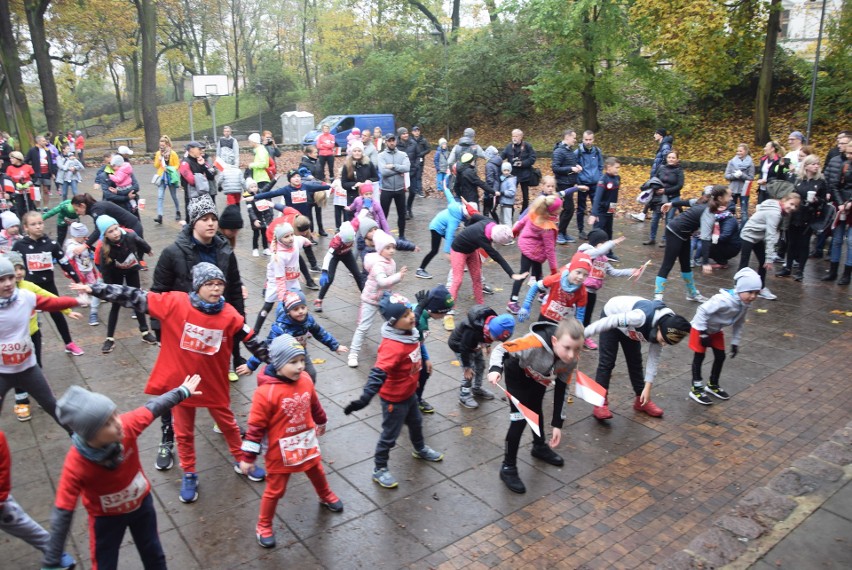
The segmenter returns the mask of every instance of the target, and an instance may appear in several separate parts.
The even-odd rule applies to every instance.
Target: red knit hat
[[[592,268],[592,262],[590,257],[586,253],[578,252],[574,254],[568,267],[569,272],[578,269],[584,269],[590,272]]]

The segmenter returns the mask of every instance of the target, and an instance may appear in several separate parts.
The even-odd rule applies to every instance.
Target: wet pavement
[[[309,357],[319,360],[317,389],[329,417],[329,430],[320,443],[331,486],[346,505],[342,514],[322,510],[306,477],[295,475],[276,515],[277,549],[265,551],[255,543],[254,530],[263,483],[251,483],[233,472],[227,448],[204,410],[198,414],[196,433],[200,499],[190,506],[178,502],[181,471],[158,472],[152,467],[160,430],[154,425],[139,438],[145,471],[152,483],[161,536],[171,568],[280,568],[283,564],[308,568],[490,567],[653,568],[681,550],[751,490],[761,486],[852,419],[852,385],[848,381],[852,318],[834,311],[852,311],[851,289],[817,281],[828,262],[809,260],[803,283],[769,277],[778,301],[758,300],[749,315],[738,358],[726,361],[722,384],[734,398],[704,408],[689,399],[691,351],[684,345],[665,349],[652,397],[666,412],[661,420],[635,413],[622,358],[613,377],[610,399],[615,418],[605,425],[591,418],[591,407],[580,400],[569,404],[560,452],[566,465],[557,469],[530,457],[530,435],[523,436],[519,467],[528,493],[512,495],[497,478],[508,420],[506,404],[496,398],[471,411],[458,405],[460,369],[446,343],[449,333],[435,320],[427,344],[435,368],[424,395],[438,412],[423,419],[428,445],[446,453],[443,463],[428,463],[413,459],[405,430],[391,455],[390,468],[401,484],[394,490],[384,490],[371,481],[372,455],[382,422],[378,401],[349,417],[342,407],[360,393],[380,339],[376,324],[362,350],[360,368],[349,369],[344,358],[310,340]],[[102,307],[100,327],[71,321],[72,336],[87,354],[73,359],[65,354],[51,321],[43,318],[46,375],[57,394],[76,383],[110,395],[123,410],[145,404],[142,388],[159,350],[143,343],[129,311],[122,311],[114,353],[101,355],[107,311]],[[33,421],[19,424],[8,404],[0,421],[12,449],[14,497],[36,519],[46,525],[68,440],[47,415],[35,408]],[[850,488],[847,484],[756,565],[763,570],[791,553],[806,558],[799,568],[834,560],[836,550],[820,547],[803,551],[793,539],[806,542],[839,519],[849,525]],[[615,229],[629,238],[618,249],[622,268],[653,262],[638,284],[610,277],[598,300],[598,307],[617,293],[650,296],[663,249],[640,245],[646,236],[642,224],[619,219]],[[349,345],[357,317],[358,292],[350,276],[340,271],[317,319],[343,344]],[[251,231],[242,230],[236,253],[248,292],[247,311],[251,324],[260,306],[266,259],[251,257]],[[146,237],[157,254],[172,241],[179,227],[172,221],[154,225],[156,190],[144,183]],[[442,196],[416,200],[414,221],[408,223],[407,237],[428,249],[428,221],[444,205]],[[14,568],[38,567],[39,553],[16,539],[0,533],[0,558]],[[90,566],[85,510],[78,506],[67,547],[85,569]],[[425,253],[397,253],[396,261],[411,270],[396,290],[410,297],[440,281],[415,279],[414,272]],[[483,271],[496,292],[485,301],[501,312],[508,300],[510,283],[498,265],[488,261]],[[232,402],[239,422],[244,424],[256,382],[245,376],[231,386]],[[689,302],[675,268],[665,301],[690,319],[697,305]],[[734,267],[695,279],[705,296],[731,285]],[[128,533],[122,550],[121,569],[142,567]],[[457,321],[474,302],[467,275],[458,299]],[[598,354],[585,351],[579,368],[593,377]],[[438,255],[427,269],[442,279],[448,263]],[[520,254],[515,246],[499,248],[511,265],[518,267]],[[139,181],[151,180],[151,166],[135,166]],[[576,251],[576,244],[559,247],[560,264]],[[327,227],[333,225],[331,207],[323,212]],[[148,286],[153,272],[142,273],[143,287]],[[173,213],[167,200],[165,219]]]

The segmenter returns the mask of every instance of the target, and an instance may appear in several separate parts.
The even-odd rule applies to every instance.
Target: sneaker
[[[471,409],[475,409],[479,407],[478,403],[473,396],[472,392],[468,391],[469,392],[460,392],[459,399],[460,404],[464,407]]]
[[[25,422],[31,420],[32,416],[31,417],[30,404],[28,403],[22,403],[14,405],[14,412],[18,420],[18,421]]]
[[[607,420],[612,418],[613,416],[612,412],[609,409],[607,404],[605,402],[604,406],[594,406],[593,415],[596,419],[601,420]]]
[[[705,393],[702,386],[693,386],[689,393],[689,397],[700,404],[705,405],[711,405],[712,401]]]
[[[142,335],[142,340],[146,343],[152,345],[156,345],[158,342],[155,334],[151,331],[145,331]]]
[[[643,242],[642,241],[642,245],[650,245],[652,246],[656,244],[656,240],[654,239],[650,239]]]
[[[221,429],[216,422],[215,424],[214,422],[213,431],[213,432],[219,434],[223,434],[222,430]]]
[[[161,215],[159,215],[154,218],[154,222],[161,225],[163,219]]]
[[[583,230],[579,231],[578,236],[579,239],[584,241],[588,239],[588,237],[587,235]]]
[[[421,413],[426,414],[434,414],[435,410],[433,406],[424,400],[419,400],[418,407]]]
[[[231,382],[236,382],[239,380],[239,376],[235,371],[231,370],[230,370],[228,374],[228,380]]]
[[[416,271],[415,275],[417,278],[426,279],[431,279],[434,277],[425,270],[419,267]]]
[[[320,230],[318,233],[319,236],[322,237],[328,237],[329,234],[325,231],[324,230]]]
[[[263,253],[264,256],[271,256],[272,254],[269,248],[264,248]]]
[[[76,561],[73,556],[66,552],[63,552],[60,559],[60,564],[59,566],[61,570],[69,570],[73,569],[76,565]]]
[[[182,480],[179,497],[180,501],[184,503],[194,503],[198,498],[198,481],[196,473],[185,473]]]
[[[775,272],[775,276],[778,277],[786,277],[790,275],[791,275],[792,271],[786,267],[784,267]]]
[[[145,260],[141,260],[139,261],[140,271],[148,271],[148,267],[147,262],[143,261]]]
[[[101,350],[102,354],[106,354],[110,353],[114,350],[115,342],[112,338],[107,338],[104,342]]]
[[[584,347],[588,350],[597,350],[598,346],[594,339],[590,338],[586,338],[584,342]]]
[[[316,290],[314,291],[320,290],[320,287],[316,282],[312,281],[310,283],[306,282],[306,288],[310,290]]]
[[[662,242],[658,244],[659,249],[660,248],[664,248],[666,247],[666,243],[664,239]]]
[[[177,221],[181,221],[181,217],[179,209],[178,211],[176,211],[174,220]]]
[[[779,264],[783,264],[786,262],[786,258],[783,256],[775,255],[773,261],[773,263]]]
[[[486,388],[479,386],[481,387],[473,387],[471,391],[474,397],[486,400],[492,400],[495,398],[495,394],[490,390]]]
[[[131,319],[136,320],[138,320],[138,318],[134,312],[131,316]]]
[[[509,489],[511,491],[515,493],[522,494],[526,492],[525,486],[519,476],[518,471],[516,466],[510,466],[503,464],[500,471],[500,478]]]
[[[353,368],[357,368],[359,363],[358,360],[358,354],[356,353],[350,352],[347,361],[348,366]]]
[[[769,300],[773,300],[777,299],[777,296],[771,292],[768,288],[765,287],[760,290],[758,297]]]
[[[709,384],[704,387],[704,392],[722,400],[726,400],[730,399],[730,395],[717,384]]]
[[[173,448],[173,443],[167,441],[159,445],[155,466],[156,469],[162,471],[171,469],[174,463]]]
[[[556,244],[559,245],[564,245],[569,243],[566,238],[567,237],[563,234],[559,234],[557,235]]]
[[[260,255],[260,253],[258,249],[253,249],[252,252],[252,256],[255,257],[259,257]]]
[[[564,465],[564,459],[547,444],[541,445],[533,445],[531,452],[532,456],[554,466],[560,467]]]
[[[640,222],[644,222],[646,218],[646,214],[644,213],[631,213],[630,216],[632,219]]]
[[[316,265],[314,265],[310,267],[309,270],[311,273],[321,273],[321,271],[322,271],[320,267]]]
[[[330,511],[336,513],[343,512],[344,508],[343,502],[335,496],[334,500],[326,501],[321,501],[320,504]]]
[[[620,261],[620,257],[611,252],[607,255],[607,257],[608,261],[613,262],[618,262]]]
[[[72,341],[65,346],[65,352],[70,354],[74,356],[80,356],[84,354],[84,351]]]
[[[662,417],[664,411],[656,405],[656,404],[649,400],[646,404],[642,405],[640,403],[638,395],[635,399],[633,408],[634,410],[643,412],[653,417]]]
[[[381,468],[379,469],[374,469],[372,476],[373,481],[377,483],[382,487],[388,489],[396,488],[398,485],[397,481],[387,468]]]
[[[443,319],[443,325],[445,330],[448,331],[453,331],[455,327],[454,322],[454,317],[451,315],[446,315]]]
[[[264,469],[256,465],[252,465],[248,472],[245,476],[251,481],[256,482],[261,482],[265,480],[266,472]],[[234,463],[234,468],[235,472],[239,475],[244,475],[240,469],[239,463]]]
[[[494,291],[493,288],[486,284],[482,284],[483,293],[490,295],[494,295]]]
[[[804,276],[803,272],[800,269],[793,274],[793,279],[798,282],[800,282],[803,280]]]
[[[507,305],[507,311],[512,314],[517,315],[521,309],[521,308],[520,304],[516,301],[510,301]]]
[[[686,296],[686,300],[691,301],[702,303],[708,300],[707,298],[702,295],[696,290],[694,294],[687,294]]]
[[[90,313],[89,319],[89,323],[87,323],[91,326],[98,326],[99,324],[99,319],[97,313]]]
[[[262,532],[257,532],[256,535],[257,541],[260,546],[267,549],[276,547],[276,541],[274,533],[270,530],[265,530]]]
[[[314,311],[317,313],[322,313],[323,311],[322,305],[323,301],[322,299],[315,299],[313,302],[314,307]]]
[[[573,237],[568,234],[564,234],[564,237],[567,243],[575,243],[577,240]]]
[[[444,458],[444,454],[433,449],[428,446],[424,446],[421,450],[413,451],[412,454],[413,457],[427,461],[434,462],[439,462]]]

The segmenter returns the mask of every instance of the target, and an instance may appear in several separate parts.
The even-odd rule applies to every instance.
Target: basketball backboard
[[[192,75],[193,87],[193,97],[227,96],[231,94],[230,90],[231,84],[226,75]]]

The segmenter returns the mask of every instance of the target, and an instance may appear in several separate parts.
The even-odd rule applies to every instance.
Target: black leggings
[[[522,254],[521,257],[519,273],[525,273],[528,271],[538,280],[542,280],[542,262],[533,261]],[[512,285],[511,300],[516,302],[518,299],[518,295],[525,280],[514,280]]]
[[[335,223],[335,227],[339,230],[341,224],[345,221],[350,221],[353,217],[347,206],[334,205],[334,209]]]
[[[668,278],[668,276],[674,266],[675,260],[679,260],[680,268],[682,273],[690,273],[692,270],[690,263],[690,249],[691,241],[681,239],[668,229],[666,229],[667,238],[664,254],[664,259],[661,265],[657,276],[663,278]]]
[[[38,367],[43,369],[41,356],[42,342],[42,335],[40,330],[36,330],[31,336],[31,340],[33,344]],[[15,387],[16,403],[24,403],[29,404],[28,392],[24,388]]]
[[[319,205],[313,204],[315,205],[310,206],[308,212],[308,217],[310,221],[310,228],[313,233],[315,227],[314,222],[314,216],[316,219],[316,228],[317,232],[321,233],[325,233],[322,217],[322,209]]]
[[[50,312],[49,314],[55,325],[63,341],[66,345],[72,342],[72,340],[67,322],[64,316],[61,312]],[[52,278],[48,281],[43,283],[38,283],[41,287],[55,295],[59,296],[58,290]]]
[[[710,381],[710,385],[718,385],[722,368],[726,358],[725,350],[721,350],[716,348],[712,348],[714,359],[711,370]],[[701,368],[705,358],[706,353],[695,352],[692,364],[692,382],[694,386],[698,386],[702,384],[702,377]]]
[[[318,157],[319,171],[320,169],[321,177],[325,177],[325,169],[327,168],[329,177],[329,181],[334,179],[334,155],[326,156],[322,156],[322,155]]]
[[[591,322],[593,311],[596,304],[597,290],[594,290],[587,288],[587,300],[586,309],[584,315],[583,323],[584,327],[588,327]]]
[[[420,269],[425,269],[431,261],[439,252],[441,243],[443,239],[443,235],[434,230],[430,230],[431,238],[431,249],[424,258],[420,265]]]
[[[108,284],[126,285],[131,287],[140,288],[139,269],[121,270],[117,270],[113,269],[109,274],[104,276],[104,282]],[[107,338],[113,338],[116,329],[121,305],[113,302],[108,319]],[[138,322],[139,330],[144,333],[148,330],[146,314],[142,312],[135,312]]]
[[[759,266],[757,272],[760,277],[762,287],[765,287],[766,270],[764,266],[766,259],[765,242],[753,243],[747,240],[742,240],[742,247],[739,268],[737,269],[742,269],[749,266],[750,257],[753,250]]]
[[[266,249],[268,248],[269,244],[266,234],[266,227],[261,225],[261,228],[253,228],[252,249],[258,249],[259,243],[262,243],[263,248]]]
[[[630,381],[636,396],[640,395],[645,385],[643,372],[642,355],[642,343],[631,339],[617,329],[600,332],[598,343],[599,349],[599,361],[595,378],[596,382],[608,391],[612,372],[616,363],[619,345],[624,353]]]
[[[791,226],[787,231],[787,238],[788,242],[786,260],[786,267],[788,270],[792,269],[793,262],[797,261],[799,264],[798,272],[803,272],[808,258],[810,243],[812,232],[809,226]]]
[[[271,302],[264,302],[263,306],[256,319],[255,324],[253,328],[254,332],[259,335],[262,327],[269,313],[277,302],[273,301]]]
[[[318,299],[323,300],[328,290],[335,278],[337,265],[342,262],[352,275],[355,280],[359,290],[363,291],[364,284],[354,255],[351,250],[343,256],[332,255],[328,270],[328,283],[321,288]]]
[[[522,203],[521,212],[525,211],[528,207],[529,201],[529,184],[526,182],[521,182],[520,185],[522,193]]]
[[[575,212],[574,198],[572,193],[564,197],[558,224],[558,233],[561,235],[565,235]],[[569,185],[561,185],[557,185],[557,191],[560,192],[571,186]]]
[[[55,413],[56,401],[52,391],[46,380],[40,367],[34,366],[21,372],[9,374],[0,373],[0,410],[9,388],[15,388],[30,393],[39,405],[65,430],[70,432],[57,418]]]
[[[389,219],[389,210],[391,202],[396,203],[397,223],[399,231],[399,237],[404,237],[405,233],[405,227],[406,223],[405,218],[406,209],[405,200],[405,190],[397,191],[382,191],[380,198],[380,203],[386,219]]]
[[[486,217],[490,217],[499,224],[500,222],[496,208],[496,196],[492,195],[488,196],[483,196],[483,209],[481,213]]]
[[[539,429],[542,436],[536,436],[533,431],[533,446],[545,445],[543,415],[543,401],[546,391],[546,387],[528,377],[524,371],[519,365],[517,359],[510,358],[505,360],[504,374],[507,390],[525,406],[537,414],[539,418]],[[508,466],[516,466],[517,456],[522,436],[527,427],[527,423],[525,419],[516,416],[511,419],[505,440],[504,464]],[[510,402],[511,414],[517,414],[518,410],[514,404]]]
[[[716,244],[712,244],[710,248],[710,252],[708,257],[714,260],[721,265],[727,265],[729,260],[738,255],[741,250],[741,244],[733,244],[729,242],[721,242]]]

